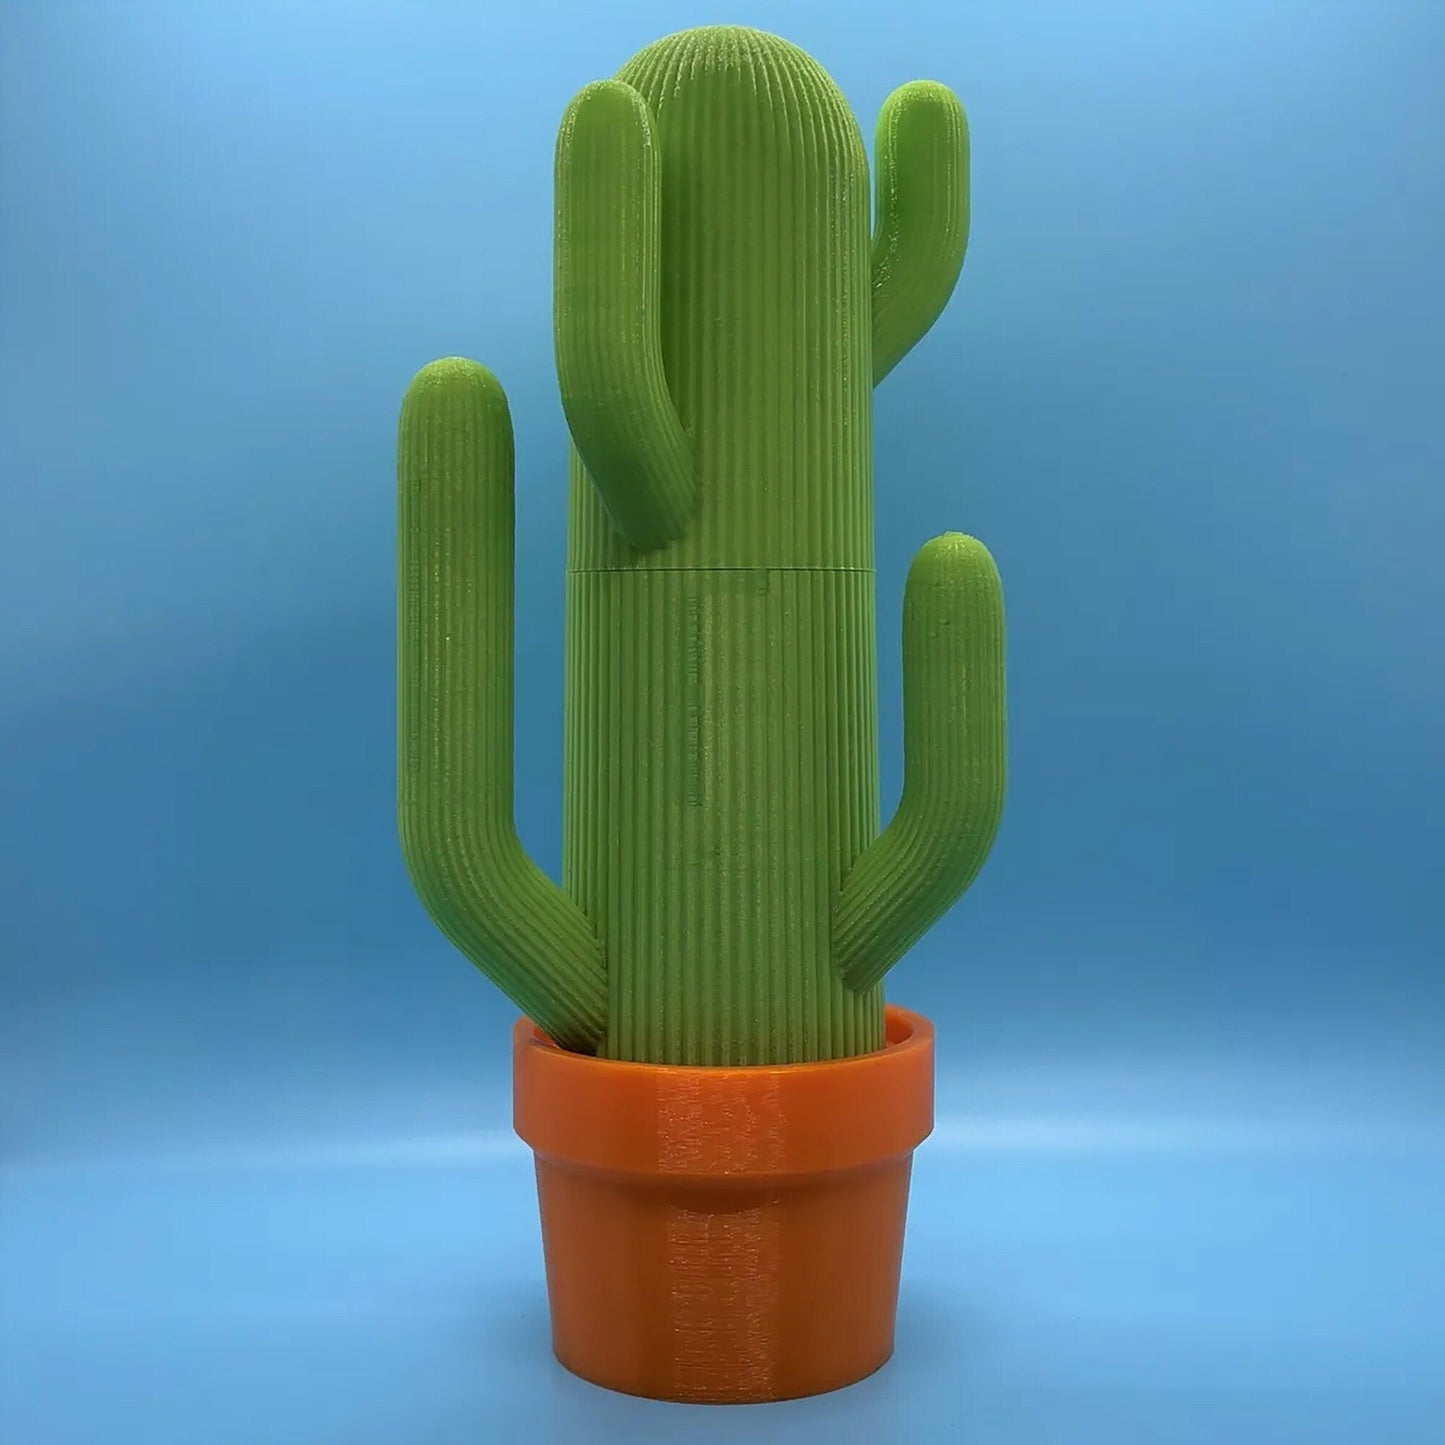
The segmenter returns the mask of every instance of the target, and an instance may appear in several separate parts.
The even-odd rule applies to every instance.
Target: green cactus
[[[883,1045],[882,976],[969,885],[993,842],[1005,788],[1002,596],[995,566],[982,544],[954,532],[927,543],[911,566],[903,607],[905,784],[895,819],[879,832],[871,391],[935,321],[961,271],[968,224],[966,119],[953,93],[930,81],[907,84],[887,99],[876,134],[876,222],[870,235],[868,164],[860,132],[842,94],[814,60],[779,38],[742,27],[709,27],[666,37],[575,98],[562,123],[556,161],[556,364],[571,439],[562,888],[525,855],[513,818],[513,439],[505,394],[487,370],[461,358],[432,363],[411,383],[400,421],[400,818],[404,852],[417,890],[443,931],[561,1045],[614,1058],[700,1065],[762,1064],[844,1057]]]

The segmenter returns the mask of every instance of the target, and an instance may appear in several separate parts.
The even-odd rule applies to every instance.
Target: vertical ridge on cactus
[[[896,818],[879,832],[871,389],[933,324],[958,279],[967,233],[967,129],[961,105],[941,84],[914,81],[889,97],[878,129],[876,225],[862,135],[841,93],[815,60],[776,36],[724,25],[667,36],[572,101],[557,149],[555,317],[558,376],[571,437],[562,888],[523,854],[511,813],[513,515],[510,424],[500,386],[475,364],[448,360],[420,373],[402,411],[401,810],[403,843],[418,890],[446,933],[560,1044],[617,1058],[704,1065],[804,1062],[863,1053],[883,1046],[883,975],[969,885],[991,847],[1004,796],[1003,606],[998,574],[982,544],[954,532],[926,544],[911,569],[904,606],[905,788]]]

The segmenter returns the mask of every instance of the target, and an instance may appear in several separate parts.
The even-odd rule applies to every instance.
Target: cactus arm
[[[618,531],[637,550],[652,551],[682,536],[698,496],[690,444],[668,389],[661,349],[661,184],[659,148],[645,101],[630,85],[609,79],[585,87],[569,106],[560,129],[556,158],[555,347],[562,403],[573,441]]]
[[[1006,782],[1003,600],[999,576],[987,549],[973,539],[951,532],[924,545],[911,567],[904,600],[903,659],[905,779],[901,801],[893,821],[855,861],[844,880],[835,909],[833,927],[834,962],[847,984],[858,991],[872,986],[961,895],[979,871],[991,847],[1002,812]]]
[[[914,81],[891,93],[880,114],[875,141],[876,197],[872,252],[874,384],[880,382],[932,326],[952,293],[962,268],[969,230],[969,142],[967,120],[961,103],[951,91],[936,82]]]
[[[516,830],[513,808],[514,536],[513,434],[506,396],[494,376],[475,363],[455,358],[431,363],[414,378],[403,403],[399,442],[399,822],[404,857],[418,893],[443,932],[557,1042],[579,1051],[594,1051],[606,1025],[606,977],[602,948],[584,912],[527,856]]]

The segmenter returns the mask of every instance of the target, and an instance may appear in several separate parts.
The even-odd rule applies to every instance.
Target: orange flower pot
[[[718,1403],[760,1402],[817,1394],[851,1384],[881,1367],[892,1354],[912,1151],[932,1131],[934,1033],[924,1017],[890,1005],[883,1050],[821,1063],[736,1068],[666,1066],[598,1059],[562,1050],[524,1017],[514,1029],[514,1107],[516,1132],[534,1149],[554,1351],[562,1365],[589,1381],[625,1393],[667,1400]]]

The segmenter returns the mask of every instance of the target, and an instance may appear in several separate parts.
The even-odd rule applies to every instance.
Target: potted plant
[[[422,369],[403,402],[399,453],[399,814],[405,857],[419,894],[443,932],[525,1011],[514,1034],[515,1127],[534,1149],[555,1351],[576,1374],[621,1391],[682,1401],[760,1401],[817,1393],[863,1378],[891,1354],[912,1150],[932,1128],[933,1028],[920,1016],[884,1004],[884,974],[966,888],[990,851],[1005,792],[1003,609],[997,570],[981,543],[953,532],[925,544],[910,569],[903,606],[905,784],[895,818],[879,831],[871,391],[935,321],[959,277],[967,235],[967,128],[960,102],[939,83],[906,84],[886,101],[877,131],[875,219],[863,139],[842,94],[817,62],[777,36],[719,25],[665,37],[577,96],[565,114],[556,155],[555,335],[558,377],[571,440],[567,604],[563,883],[559,888],[523,851],[513,815],[514,498],[512,429],[504,390],[483,366],[452,357]]]

